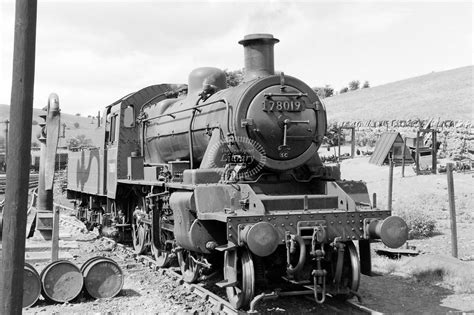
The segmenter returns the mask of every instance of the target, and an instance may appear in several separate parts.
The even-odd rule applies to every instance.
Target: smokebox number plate
[[[305,109],[305,105],[304,101],[297,99],[290,99],[286,98],[283,100],[268,99],[263,102],[263,111],[268,112],[297,112],[302,111]]]

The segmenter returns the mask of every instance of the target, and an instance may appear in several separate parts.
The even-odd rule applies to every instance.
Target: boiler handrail
[[[218,103],[223,102],[226,106],[227,126],[227,130],[230,135],[230,129],[229,122],[231,114],[230,106],[228,101],[225,99],[220,99],[218,100],[210,102],[188,108],[156,116],[147,118],[142,120],[142,122],[146,122],[164,117],[169,116],[175,119],[174,115],[180,113],[188,111],[195,111],[203,107],[209,106]]]

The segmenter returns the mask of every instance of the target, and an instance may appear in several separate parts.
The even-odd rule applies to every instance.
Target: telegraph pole
[[[6,161],[8,154],[8,135],[9,121],[8,119],[4,121],[5,123],[5,162],[5,173],[6,171]]]
[[[24,260],[27,213],[29,173],[31,142],[34,85],[37,0],[17,0],[15,8],[15,23],[13,68],[10,116],[9,147],[7,161],[7,179],[4,215],[2,252],[3,260],[3,281],[2,285],[3,291],[0,314],[22,314]]]

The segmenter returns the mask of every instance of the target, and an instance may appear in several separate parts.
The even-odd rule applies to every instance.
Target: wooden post
[[[355,127],[351,127],[351,157],[354,158],[355,156],[355,145],[356,141],[355,136]]]
[[[375,193],[373,193],[373,208],[377,208],[377,194]]]
[[[389,174],[388,193],[388,210],[391,211],[392,209],[392,199],[393,181],[393,170],[394,166],[392,154],[390,152],[389,159]]]
[[[59,256],[59,207],[55,207],[53,217],[53,222],[52,243],[52,261],[57,261]]]
[[[6,161],[8,154],[8,149],[9,127],[9,119],[5,120],[5,153],[5,171],[6,173],[6,168],[7,166]]]
[[[340,143],[341,139],[340,141],[341,135],[341,126],[340,128],[339,126],[337,135],[338,137],[338,161],[340,161],[341,153],[341,145]]]
[[[419,140],[420,135],[420,131],[417,131],[416,138],[416,153],[415,157],[416,171],[416,175],[419,175],[420,168],[419,166],[420,154],[419,149],[420,145]]]
[[[448,194],[450,214],[451,239],[452,256],[456,258],[458,257],[457,236],[456,216],[455,205],[454,185],[453,176],[453,163],[447,163],[447,174]]]
[[[436,167],[437,169],[437,133],[435,129],[432,129],[432,168],[431,172],[434,174],[438,173],[437,172]]]
[[[404,139],[404,142],[402,150],[402,167],[401,174],[403,178],[405,176],[404,172],[405,174],[405,162],[406,146],[406,136]]]
[[[15,8],[15,25],[13,59],[13,68],[10,115],[9,146],[7,161],[7,180],[4,215],[2,253],[3,257],[3,282],[1,283],[3,291],[1,305],[0,314],[22,314],[24,262],[29,180],[29,167],[31,160],[31,140],[34,86],[37,0],[17,0]]]

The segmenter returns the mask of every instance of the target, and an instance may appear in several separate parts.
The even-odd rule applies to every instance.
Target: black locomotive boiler
[[[97,226],[104,234],[131,241],[137,254],[151,251],[160,266],[166,267],[177,257],[184,281],[195,282],[202,275],[223,268],[223,278],[217,285],[225,287],[229,301],[235,308],[246,308],[258,294],[292,283],[313,289],[317,302],[323,302],[326,293],[347,298],[357,293],[361,273],[370,274],[370,242],[378,238],[387,246],[395,248],[405,243],[408,233],[406,223],[386,210],[381,210],[371,206],[366,185],[362,182],[341,180],[338,167],[323,165],[317,153],[327,128],[325,107],[312,89],[301,80],[283,73],[275,74],[273,52],[278,39],[268,34],[252,34],[241,40],[245,55],[245,74],[243,82],[235,87],[227,87],[225,73],[217,68],[198,68],[191,72],[188,84],[162,84],[150,86],[122,98],[106,107],[102,144],[97,148],[74,152],[69,155],[68,196],[77,200],[78,216],[90,226]]]

